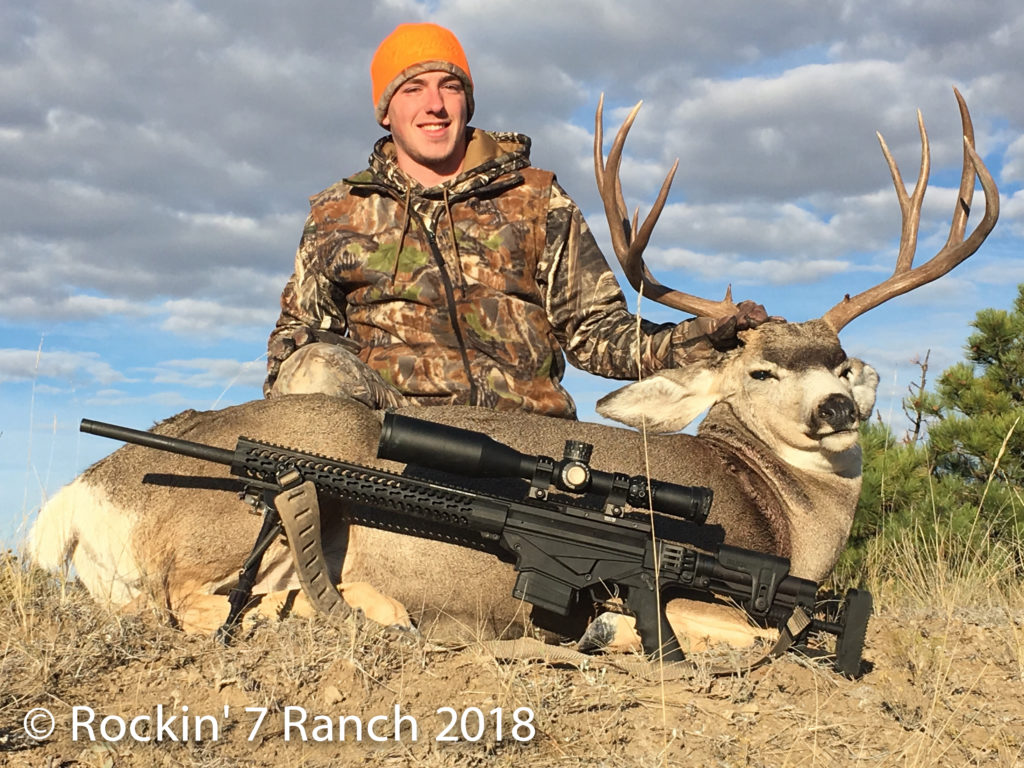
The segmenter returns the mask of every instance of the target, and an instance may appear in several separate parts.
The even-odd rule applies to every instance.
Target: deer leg
[[[381,593],[367,582],[347,582],[336,586],[339,594],[349,607],[360,612],[368,619],[384,626],[410,631],[415,629],[403,604]],[[270,594],[261,602],[260,611],[267,615],[276,610],[302,617],[310,617],[317,612],[301,590],[297,594],[293,591]],[[289,595],[294,595],[294,600],[289,607],[284,604]]]
[[[666,616],[676,635],[691,652],[705,650],[724,643],[737,648],[749,647],[759,640],[774,642],[778,635],[777,629],[766,629],[751,624],[745,613],[737,607],[718,602],[708,602],[677,599],[669,602],[666,608]]]

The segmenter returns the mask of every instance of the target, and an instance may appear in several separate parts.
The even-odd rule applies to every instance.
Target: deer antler
[[[999,212],[998,190],[993,178],[974,148],[974,132],[969,112],[961,93],[954,88],[961,115],[964,139],[964,162],[957,204],[954,210],[949,237],[945,245],[926,263],[912,269],[916,249],[921,207],[928,178],[930,163],[930,150],[922,116],[918,110],[918,120],[922,146],[921,166],[914,192],[909,196],[897,166],[880,133],[878,137],[892,176],[902,214],[902,233],[895,271],[889,278],[852,298],[848,294],[821,318],[836,332],[857,317],[884,302],[941,277],[976,252],[996,224]],[[964,235],[977,177],[985,194],[985,214],[966,240]]]
[[[657,281],[651,274],[642,260],[642,254],[665,204],[678,163],[678,159],[668,174],[653,206],[638,231],[637,227],[638,210],[630,223],[623,196],[619,176],[619,167],[626,137],[641,106],[641,101],[633,108],[620,128],[605,163],[603,153],[603,93],[596,110],[594,150],[596,180],[610,229],[613,248],[629,282],[635,290],[661,304],[699,316],[718,318],[735,314],[739,311],[731,297],[731,289],[727,289],[724,301],[712,301],[668,288]]]

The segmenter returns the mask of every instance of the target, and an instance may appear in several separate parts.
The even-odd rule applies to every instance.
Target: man
[[[627,379],[683,363],[695,344],[735,343],[735,330],[763,321],[764,309],[745,301],[738,316],[660,325],[643,322],[639,332],[618,285],[579,210],[550,173],[529,165],[529,138],[517,134],[485,132],[467,125],[474,111],[473,82],[463,48],[451,32],[434,24],[403,24],[382,42],[370,65],[377,122],[391,132],[375,145],[369,168],[313,196],[293,274],[282,294],[280,317],[269,339],[265,395],[316,392],[352,397],[373,408],[410,404],[462,404],[575,418],[575,404],[561,383],[567,357],[574,366],[604,377]]]

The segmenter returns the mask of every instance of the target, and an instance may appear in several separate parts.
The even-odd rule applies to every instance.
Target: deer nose
[[[818,420],[827,424],[837,431],[851,428],[856,420],[855,404],[847,395],[833,394],[828,397],[818,406],[816,414]]]

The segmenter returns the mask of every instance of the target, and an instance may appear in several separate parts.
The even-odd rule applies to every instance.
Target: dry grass
[[[442,654],[357,621],[295,620],[253,627],[231,648],[169,628],[156,611],[122,616],[99,607],[77,587],[29,567],[8,553],[0,565],[0,766],[335,766],[340,764],[452,766],[472,765],[737,766],[1015,766],[1024,761],[1024,603],[1019,585],[1009,584],[999,571],[961,569],[948,549],[942,558],[897,550],[878,554],[876,597],[880,609],[868,632],[868,673],[858,681],[844,680],[816,663],[792,655],[752,672],[721,678],[699,673],[691,680],[652,685],[596,663],[586,670],[498,660],[476,650]],[[218,739],[152,742],[71,740],[72,707],[91,706],[100,717],[151,715],[159,704],[169,713],[220,716]],[[418,720],[418,737],[378,743],[341,741],[336,726],[332,743],[313,743],[313,716],[393,717],[395,705]],[[487,721],[480,741],[435,742],[447,721],[442,706],[469,713],[471,729],[476,707]],[[32,707],[48,707],[57,719],[55,735],[40,743],[25,737],[21,721]],[[284,717],[290,706],[306,709],[308,741],[285,737]],[[532,738],[521,743],[511,738],[512,712],[529,708]],[[250,739],[257,708],[267,710],[262,728]],[[495,739],[495,710],[503,716],[503,740]],[[985,602],[956,604],[985,594]]]

